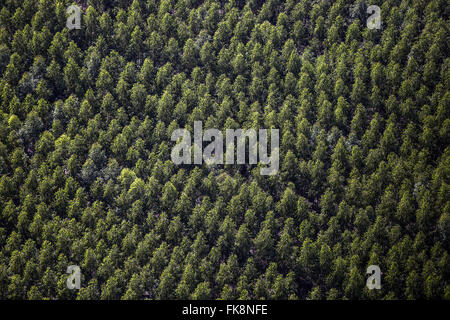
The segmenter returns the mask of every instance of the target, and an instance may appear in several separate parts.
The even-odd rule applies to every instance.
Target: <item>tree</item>
[[[208,282],[203,282],[199,284],[198,285],[195,290],[191,297],[195,300],[206,300],[211,299],[211,290]]]
[[[348,283],[346,287],[345,288],[345,293],[348,298],[353,299],[357,299],[362,296],[361,295],[363,287],[363,278],[356,267],[353,267],[350,271],[350,273]]]

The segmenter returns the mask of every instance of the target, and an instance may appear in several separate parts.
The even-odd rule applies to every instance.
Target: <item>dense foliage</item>
[[[66,28],[66,10],[71,0],[1,0],[0,15],[0,298],[7,299],[357,299],[450,299],[450,191],[450,114],[449,3],[444,0],[363,1],[359,0],[262,0],[242,1],[155,0],[77,1],[83,11],[81,30]],[[258,165],[175,165],[170,159],[173,129],[193,127],[193,121],[203,121],[205,128],[280,128],[280,171],[274,176],[261,176]],[[366,289],[367,266],[379,265],[383,273],[381,290]],[[66,286],[68,265],[80,265],[82,273],[82,289],[70,291]],[[381,7],[382,29],[367,29],[367,4]]]

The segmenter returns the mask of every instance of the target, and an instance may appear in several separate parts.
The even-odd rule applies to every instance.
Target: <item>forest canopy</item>
[[[249,1],[147,0],[1,0],[0,13],[0,299],[450,299],[450,147],[450,115],[449,2],[444,0],[335,0],[253,0]],[[171,162],[172,132],[179,128],[193,129],[195,121],[202,121],[205,128],[232,129],[279,129],[279,172],[274,175],[260,175],[261,164],[177,165]],[[382,270],[381,289],[368,290],[366,269],[375,264]],[[82,288],[73,291],[66,286],[69,265],[80,266]],[[81,10],[81,28],[69,30],[67,8],[76,4]],[[368,5],[380,7],[380,28],[368,28]]]

